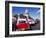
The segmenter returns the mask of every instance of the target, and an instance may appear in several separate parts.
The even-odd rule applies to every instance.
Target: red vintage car
[[[18,24],[16,24],[16,25],[19,30],[25,30],[29,28],[29,23],[26,23],[26,20],[23,19],[22,21],[22,18],[20,22],[20,19]]]
[[[17,26],[17,28],[21,30],[25,30],[28,29],[29,25],[30,24],[24,23],[19,23]]]

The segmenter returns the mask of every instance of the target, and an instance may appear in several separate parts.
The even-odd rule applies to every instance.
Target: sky
[[[40,19],[40,8],[32,7],[12,7],[12,13],[13,15],[17,13],[21,14],[25,13],[26,8],[27,9],[30,16],[35,19],[37,18]]]

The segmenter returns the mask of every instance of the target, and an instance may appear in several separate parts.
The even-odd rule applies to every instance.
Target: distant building
[[[28,18],[29,15],[28,10],[29,9],[26,9],[24,15],[25,16]]]

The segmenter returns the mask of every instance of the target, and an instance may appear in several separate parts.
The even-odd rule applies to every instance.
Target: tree
[[[18,14],[15,14],[14,17],[18,18]]]

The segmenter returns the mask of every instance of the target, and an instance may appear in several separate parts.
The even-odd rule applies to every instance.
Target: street
[[[40,30],[40,22],[32,26],[32,30]]]

